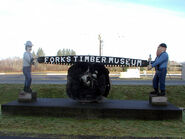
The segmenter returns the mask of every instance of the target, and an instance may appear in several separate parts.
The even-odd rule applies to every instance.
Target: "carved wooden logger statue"
[[[46,57],[39,57],[38,60],[39,63],[52,64],[72,64],[68,71],[67,80],[67,85],[66,87],[67,95],[71,98],[80,102],[98,102],[102,101],[103,98],[108,96],[110,88],[109,72],[107,68],[104,66],[121,66],[138,67],[147,66],[148,62],[145,60],[136,59],[124,58],[116,57],[94,56],[50,56]]]

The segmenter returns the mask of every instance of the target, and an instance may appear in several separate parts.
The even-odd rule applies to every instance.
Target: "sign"
[[[95,63],[99,63],[108,66],[119,66],[136,67],[143,67],[148,65],[148,64],[147,60],[135,59],[128,58],[116,57],[99,56],[83,55],[76,55],[74,56],[51,56],[39,57],[38,60],[39,63],[52,64],[69,64],[69,65],[80,62]]]

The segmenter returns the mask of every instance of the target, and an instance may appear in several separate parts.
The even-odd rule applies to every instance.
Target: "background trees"
[[[59,51],[58,49],[57,56],[61,56],[72,55],[76,55],[76,52],[72,49],[64,49],[66,48],[62,49],[63,50],[59,49]]]
[[[13,58],[9,58],[0,60],[0,72],[22,72],[22,60],[23,62],[22,58],[16,57],[11,57]],[[49,65],[43,64],[38,64],[32,67],[32,71],[36,71],[34,72],[40,71],[38,72],[43,71],[41,72],[48,71],[67,71],[70,66],[66,65],[56,65],[52,64],[54,65],[47,64]],[[62,49],[62,50],[60,49],[58,50],[57,55],[58,56],[72,55],[76,55],[76,52],[72,49],[64,49],[66,48]],[[34,58],[38,57],[45,56],[45,53],[43,49],[41,48],[40,48],[36,51],[38,52],[32,51],[32,54]]]
[[[37,57],[45,56],[45,54],[42,48],[39,48],[37,52]]]

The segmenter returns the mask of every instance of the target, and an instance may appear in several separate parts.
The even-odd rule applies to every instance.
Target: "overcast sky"
[[[14,56],[22,57],[25,50],[24,45],[27,40],[30,40],[34,44],[33,49],[36,53],[40,46],[48,56],[55,55],[59,49],[67,48],[75,50],[78,55],[98,55],[99,53],[98,34],[101,34],[103,41],[103,55],[108,56],[116,56],[130,58],[148,59],[149,54],[152,54],[152,58],[155,58],[156,49],[159,44],[163,42],[167,44],[170,60],[174,60],[180,62],[185,61],[185,4],[185,0],[0,0],[0,59],[10,57],[16,57]]]

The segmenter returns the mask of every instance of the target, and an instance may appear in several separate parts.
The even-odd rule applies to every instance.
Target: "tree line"
[[[56,56],[61,56],[72,55],[76,55],[76,52],[72,49],[62,48],[64,49],[59,49],[56,54]],[[44,50],[41,48],[39,48],[36,54],[34,50],[32,53],[33,57],[38,57],[45,56]]]
[[[22,72],[22,65],[23,59],[19,57],[12,57],[14,58],[9,58],[1,60],[0,61],[0,72]],[[52,64],[54,65],[48,64],[49,65],[45,64],[37,64],[33,66],[32,65],[32,70],[33,72],[48,71],[67,71],[70,66],[68,65],[56,65]],[[65,49],[59,49],[56,54],[56,56],[61,56],[72,55],[76,55],[76,52],[72,49],[67,49],[63,48]],[[34,58],[38,57],[45,56],[45,53],[43,49],[41,48],[40,48],[36,51],[38,52],[33,51],[32,54]]]
[[[1,60],[0,61],[0,72],[22,72],[22,60],[23,62],[22,58],[16,57],[12,58],[9,58]],[[43,64],[37,64],[33,66],[32,67],[32,71],[35,72],[41,72],[52,71],[56,72],[63,71],[67,71],[69,69],[70,65],[65,65],[49,64],[45,64],[41,63]],[[124,70],[122,67],[107,67],[109,71],[114,72],[120,72]],[[45,55],[40,55],[43,56]]]

